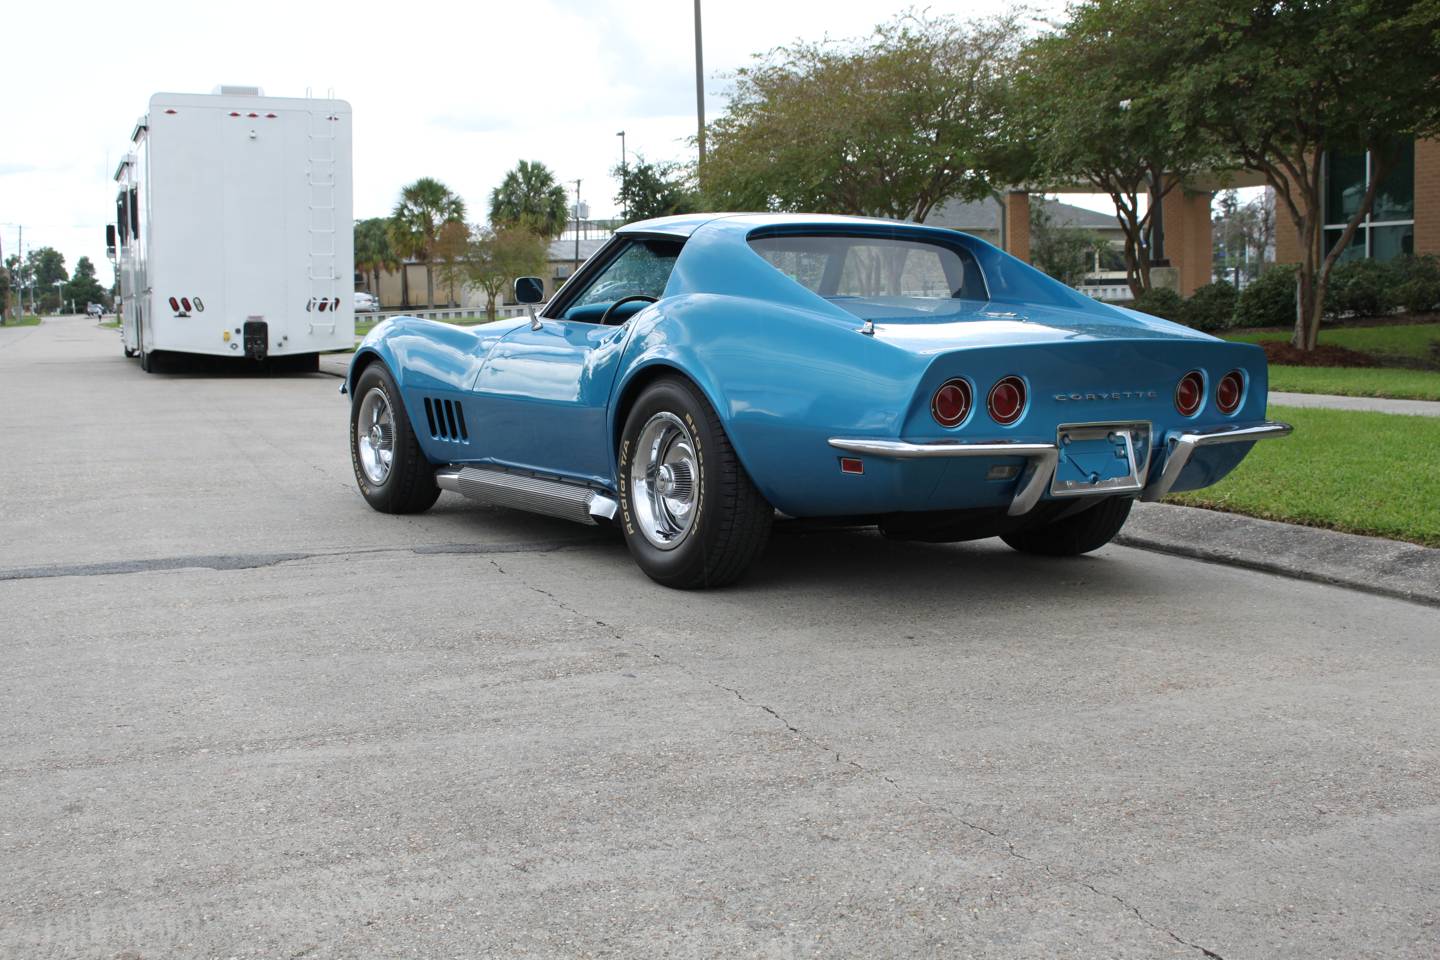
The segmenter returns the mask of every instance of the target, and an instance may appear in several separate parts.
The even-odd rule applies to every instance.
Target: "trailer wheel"
[[[440,492],[434,480],[434,468],[421,451],[393,379],[382,362],[376,362],[367,367],[359,377],[354,390],[350,422],[350,443],[353,469],[360,491],[372,508],[383,513],[402,514],[423,512],[434,503]]]

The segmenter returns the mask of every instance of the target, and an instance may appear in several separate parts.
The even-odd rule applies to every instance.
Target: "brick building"
[[[1407,147],[1379,190],[1372,210],[1341,257],[1342,261],[1366,257],[1383,261],[1406,254],[1440,254],[1440,140],[1418,140]],[[1327,155],[1322,176],[1322,193],[1325,210],[1322,250],[1327,250],[1337,240],[1364,193],[1368,177],[1368,155],[1333,153]],[[1299,235],[1284,210],[1277,212],[1276,239],[1276,262],[1293,263],[1300,259]]]

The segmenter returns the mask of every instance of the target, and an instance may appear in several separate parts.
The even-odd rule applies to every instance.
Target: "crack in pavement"
[[[108,576],[185,569],[207,569],[223,571],[257,569],[303,560],[406,552],[422,556],[447,555],[526,553],[543,553],[605,543],[593,537],[579,537],[504,543],[468,543],[341,549],[326,551],[204,555],[111,561],[83,564],[58,564],[0,570],[0,581],[74,577]]]
[[[748,698],[738,689],[703,676],[687,665],[664,657],[641,642],[627,637],[619,628],[603,620],[584,614],[551,592],[526,581],[525,586],[531,591],[548,599],[557,607],[576,617],[602,627],[615,640],[637,648],[656,661],[674,666],[687,676],[731,695],[746,706],[763,711],[797,737],[824,753],[868,776],[877,777],[908,798],[936,810],[965,827],[1003,844],[1008,856],[1039,868],[1060,882],[1078,886],[1100,897],[1113,900],[1145,925],[1183,946],[1195,950],[1210,960],[1225,960],[1222,955],[1204,946],[1183,938],[1165,926],[1150,919],[1136,906],[1118,894],[1101,889],[1089,880],[1059,870],[1047,863],[1021,853],[1007,835],[961,816],[948,807],[906,787],[893,777],[867,767],[855,760],[844,758],[828,744],[797,727],[771,706]],[[489,562],[501,575],[510,576],[495,558],[489,558]]]

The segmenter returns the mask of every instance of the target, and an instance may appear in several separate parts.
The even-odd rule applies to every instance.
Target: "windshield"
[[[750,246],[778,270],[815,293],[825,298],[906,298],[988,300],[984,278],[973,256],[962,248],[935,242],[872,236],[821,235],[771,236],[750,239]]]

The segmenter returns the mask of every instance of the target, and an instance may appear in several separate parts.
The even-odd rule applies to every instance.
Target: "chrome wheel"
[[[691,532],[698,507],[699,465],[692,436],[682,420],[670,412],[660,412],[651,417],[640,432],[630,470],[631,493],[637,526],[649,543],[661,550],[672,550]]]
[[[356,418],[355,431],[359,458],[363,472],[370,482],[378,486],[385,482],[391,470],[394,454],[394,423],[393,414],[386,393],[378,387],[373,387],[363,398]]]

